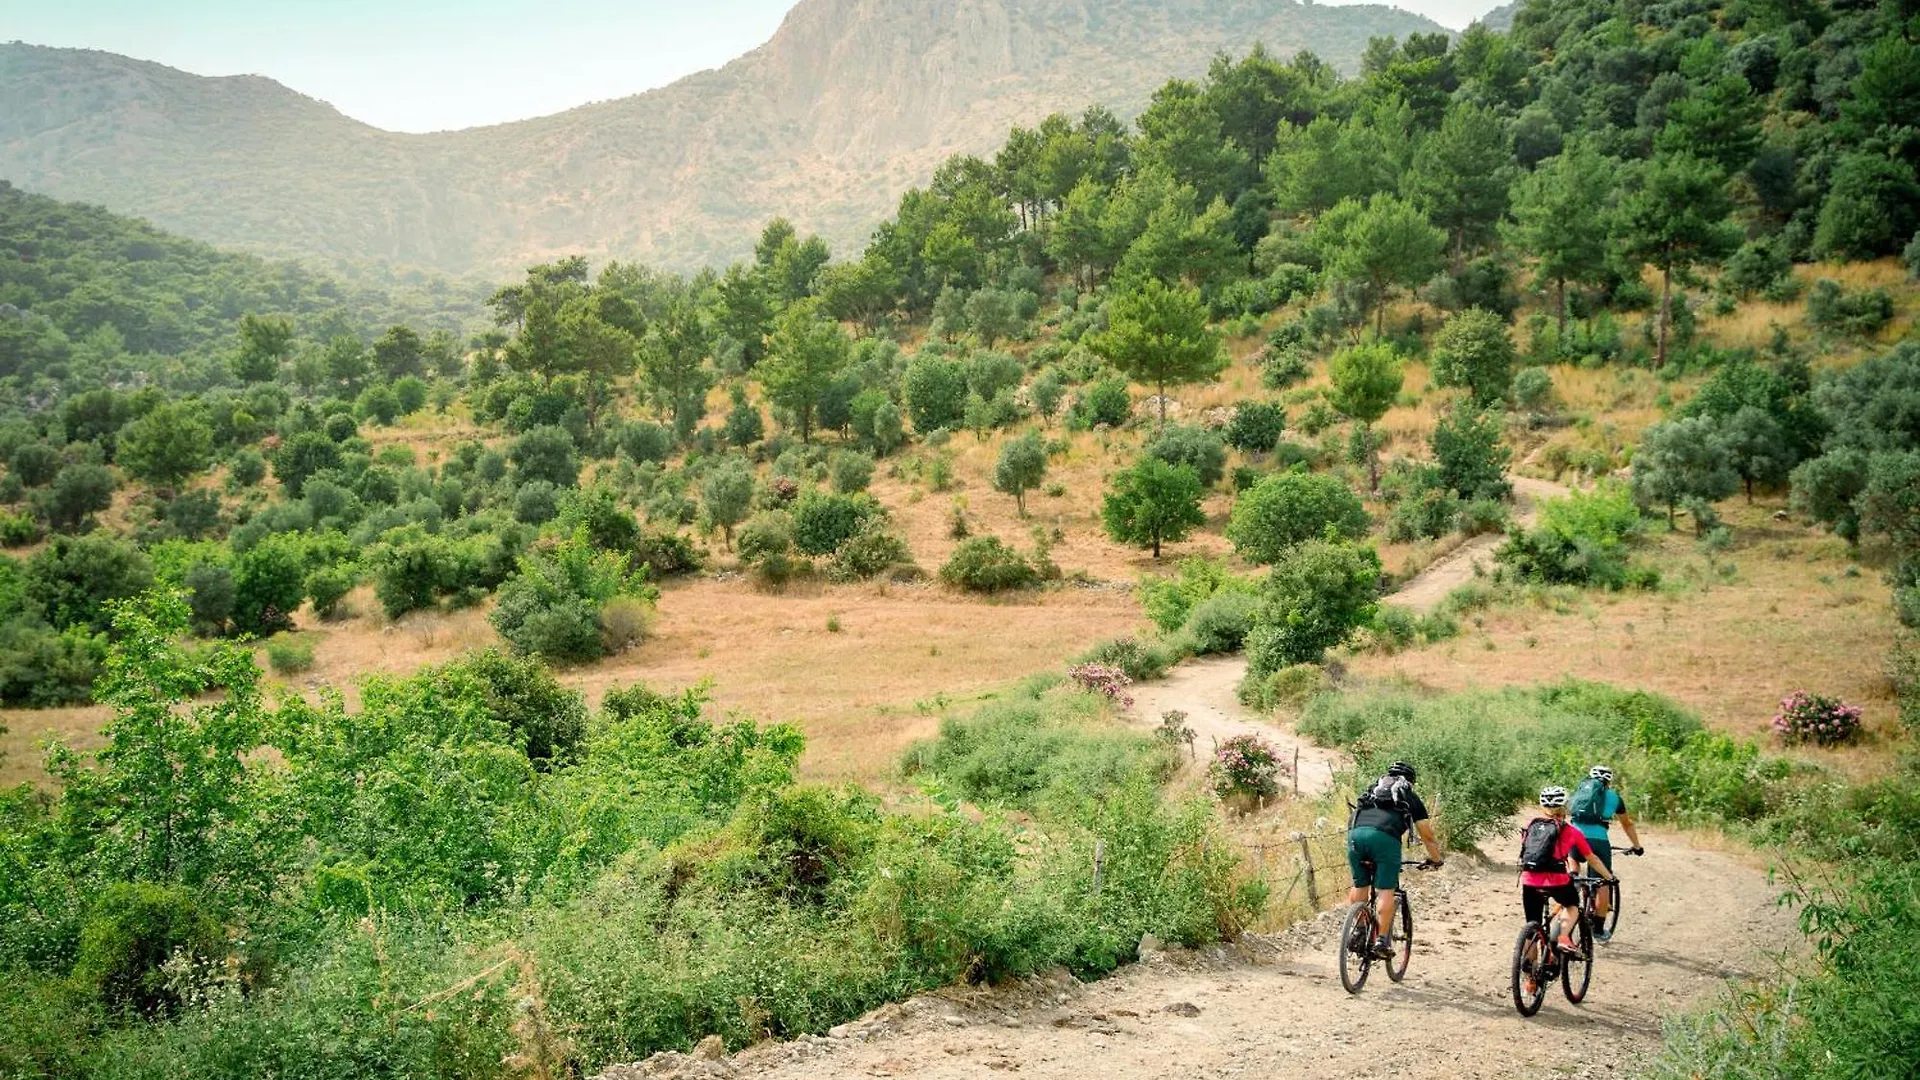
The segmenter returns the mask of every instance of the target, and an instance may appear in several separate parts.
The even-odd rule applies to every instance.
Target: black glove
[[[1635,856],[1639,856],[1644,855],[1645,848],[1638,846],[1628,849],[1628,853]]]

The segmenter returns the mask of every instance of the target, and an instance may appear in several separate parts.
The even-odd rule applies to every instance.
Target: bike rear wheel
[[[1356,994],[1363,987],[1373,962],[1372,949],[1375,937],[1376,922],[1371,900],[1351,905],[1342,926],[1339,942],[1339,971],[1342,985],[1349,994]]]
[[[1531,1017],[1539,1011],[1546,995],[1552,946],[1548,937],[1538,923],[1529,922],[1522,930],[1515,943],[1512,966],[1512,997],[1517,1010],[1523,1017]]]
[[[1562,954],[1560,960],[1560,976],[1564,992],[1569,1002],[1579,1004],[1584,1000],[1590,985],[1595,957],[1592,931],[1585,921],[1581,920],[1571,936],[1580,949],[1581,956]]]
[[[1413,921],[1409,898],[1403,890],[1396,893],[1398,923],[1400,932],[1396,942],[1394,954],[1386,963],[1386,971],[1391,981],[1397,983],[1403,980],[1409,966],[1413,940]]]

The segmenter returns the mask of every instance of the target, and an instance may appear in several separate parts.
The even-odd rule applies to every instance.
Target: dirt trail
[[[1247,668],[1243,655],[1194,659],[1176,667],[1163,679],[1134,687],[1134,705],[1126,715],[1137,727],[1157,727],[1164,712],[1175,710],[1186,712],[1202,761],[1215,745],[1239,734],[1256,734],[1279,746],[1284,755],[1299,751],[1302,793],[1317,794],[1330,789],[1342,755],[1306,742],[1286,726],[1264,720],[1241,705],[1235,691]],[[1476,560],[1490,557],[1501,536],[1478,536],[1434,563],[1386,599],[1392,604],[1428,611],[1454,589],[1472,578]],[[1517,520],[1530,525],[1538,500],[1565,494],[1569,490],[1560,484],[1514,475]]]
[[[1502,534],[1477,535],[1436,561],[1386,599],[1389,603],[1423,612],[1430,611],[1455,589],[1473,578],[1476,564],[1489,565],[1495,551],[1505,539]],[[1569,489],[1557,483],[1523,476],[1509,476],[1515,491],[1514,517],[1523,525],[1531,525],[1536,515],[1538,500],[1567,494]]]
[[[1394,986],[1378,969],[1357,999],[1339,985],[1331,941],[1338,934],[1333,911],[1280,937],[1200,953],[1162,952],[1103,981],[1083,986],[1062,974],[997,991],[948,990],[889,1007],[826,1036],[758,1047],[729,1059],[699,1060],[672,1055],[606,1073],[607,1080],[652,1076],[725,1076],[789,1080],[898,1075],[943,1080],[1007,1072],[1035,1078],[1302,1077],[1454,1080],[1624,1072],[1659,1046],[1662,1018],[1713,993],[1724,979],[1772,971],[1768,951],[1795,939],[1791,913],[1780,909],[1763,872],[1724,853],[1692,848],[1684,835],[1648,830],[1646,857],[1622,861],[1627,903],[1617,939],[1602,947],[1587,1002],[1576,1008],[1555,989],[1538,1017],[1524,1021],[1513,1009],[1508,991],[1511,949],[1520,918],[1511,854],[1498,844],[1495,866],[1456,856],[1442,872],[1414,877],[1415,951],[1406,983]]]
[[[1236,689],[1247,668],[1244,658],[1237,655],[1200,658],[1181,663],[1163,679],[1133,687],[1134,703],[1127,716],[1136,726],[1155,727],[1165,711],[1178,710],[1188,713],[1187,725],[1196,733],[1195,749],[1202,766],[1215,746],[1240,734],[1255,734],[1278,746],[1285,756],[1299,751],[1300,787],[1303,794],[1319,794],[1332,788],[1334,770],[1341,764],[1341,754],[1306,742],[1288,727],[1260,719],[1238,702]]]

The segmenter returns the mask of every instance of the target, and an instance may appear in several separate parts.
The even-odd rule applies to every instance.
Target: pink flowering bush
[[[1134,682],[1120,667],[1096,662],[1089,662],[1068,667],[1068,676],[1084,690],[1102,695],[1122,708],[1132,707],[1133,700],[1127,690]]]
[[[1853,741],[1860,733],[1862,709],[1822,695],[1813,694],[1800,690],[1781,700],[1780,710],[1772,722],[1774,732],[1786,743],[1812,742],[1821,745],[1835,745]]]
[[[1259,737],[1251,734],[1232,737],[1219,745],[1208,768],[1207,777],[1216,795],[1226,799],[1235,796],[1269,798],[1279,793],[1281,780],[1290,774],[1290,767],[1281,757],[1276,746]]]

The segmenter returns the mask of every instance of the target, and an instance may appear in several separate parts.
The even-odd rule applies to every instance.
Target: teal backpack
[[[1569,808],[1572,822],[1585,825],[1604,825],[1609,822],[1606,813],[1608,786],[1605,781],[1589,777],[1577,786],[1571,798]]]

